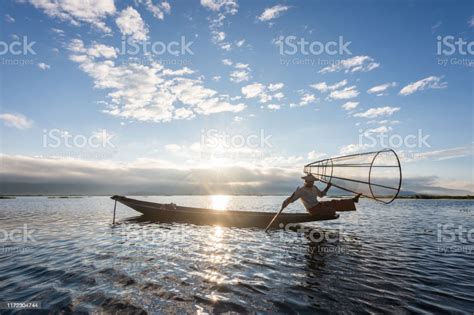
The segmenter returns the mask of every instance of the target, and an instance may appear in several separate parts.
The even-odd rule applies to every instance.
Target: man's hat
[[[302,177],[301,178],[306,181],[318,181],[318,178],[317,178],[311,174],[308,174]]]

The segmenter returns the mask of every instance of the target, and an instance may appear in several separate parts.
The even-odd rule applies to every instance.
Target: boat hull
[[[121,196],[114,196],[110,198],[115,200],[143,214],[143,217],[148,220],[167,223],[175,222],[178,223],[186,223],[200,225],[217,225],[221,226],[245,228],[250,227],[265,228],[277,213],[265,212],[235,211],[228,210],[224,211],[209,209],[186,207],[175,206],[138,200]],[[329,211],[315,216],[303,213],[281,213],[272,225],[273,228],[278,227],[282,227],[287,224],[338,219],[339,215],[334,212]]]

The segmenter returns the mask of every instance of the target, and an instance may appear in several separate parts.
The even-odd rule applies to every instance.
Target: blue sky
[[[33,42],[34,53],[18,55],[10,48],[1,55],[1,139],[3,191],[7,193],[43,193],[46,185],[50,190],[71,193],[110,192],[105,188],[125,178],[134,188],[119,187],[118,190],[175,193],[283,193],[297,183],[304,164],[322,158],[361,151],[373,151],[388,146],[377,141],[374,146],[369,139],[381,136],[397,139],[422,135],[428,136],[426,142],[412,147],[391,143],[402,158],[406,191],[465,194],[473,192],[473,114],[472,110],[473,56],[457,48],[453,54],[438,53],[439,38],[453,37],[472,44],[474,27],[473,6],[469,1],[242,1],[235,0],[155,1],[144,0],[130,1],[98,0],[91,4],[78,0],[58,1],[2,1],[2,48],[18,41]],[[183,38],[190,50],[177,56],[168,51],[161,54],[121,53],[124,41],[139,45],[182,43]],[[292,50],[296,40],[325,45],[331,42],[350,42],[342,53],[332,54],[328,51],[304,53],[300,46],[294,54],[284,53]],[[217,146],[209,145],[217,135],[227,135],[236,141],[263,134],[268,137],[268,143],[228,145],[222,138]],[[106,140],[101,147],[86,145],[68,145],[62,137],[55,147],[54,135],[65,135]]]

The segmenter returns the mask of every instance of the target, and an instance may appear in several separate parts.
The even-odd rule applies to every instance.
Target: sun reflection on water
[[[203,249],[203,264],[204,268],[200,271],[198,273],[206,282],[218,284],[228,283],[230,280],[223,271],[228,264],[232,261],[230,252],[231,250],[228,246],[225,235],[226,229],[220,226],[213,226],[210,230]],[[219,296],[214,296],[218,301],[223,298]]]
[[[227,283],[230,281],[229,277],[224,274],[223,269],[232,261],[231,248],[228,246],[226,238],[226,228],[219,226],[213,226],[209,231],[208,236],[204,244],[203,251],[203,264],[205,267],[197,273],[208,283],[220,284]],[[209,200],[210,208],[222,211],[227,211],[231,196],[225,195],[210,195]],[[218,295],[213,294],[210,298],[213,302],[216,302],[223,299],[223,297]]]

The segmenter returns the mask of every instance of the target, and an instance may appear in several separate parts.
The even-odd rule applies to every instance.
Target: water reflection
[[[382,212],[379,204],[361,199],[360,211],[343,214],[338,221],[323,221],[305,225],[314,229],[307,232],[276,230],[267,235],[260,229],[245,229],[150,222],[141,218],[128,221],[138,213],[121,205],[117,210],[117,224],[110,229],[112,213],[111,200],[105,196],[70,200],[39,197],[22,197],[15,200],[0,200],[0,229],[11,232],[28,224],[28,231],[35,230],[33,242],[0,242],[0,290],[2,299],[13,301],[42,301],[48,308],[47,313],[149,313],[153,314],[200,313],[333,313],[339,309],[347,313],[466,313],[474,308],[474,261],[468,252],[448,253],[438,251],[440,246],[473,246],[459,241],[439,243],[436,231],[438,224],[452,223],[467,229],[473,229],[468,213],[459,210],[472,208],[473,201],[433,200],[415,200],[397,201]],[[250,197],[229,197],[227,209],[272,210],[281,205],[281,197]],[[206,196],[158,196],[149,199],[157,202],[209,207],[214,198]],[[220,196],[214,200],[222,205],[226,198]],[[20,252],[10,250],[11,246],[26,249]]]
[[[213,226],[207,238],[203,243],[203,259],[201,262],[202,272],[197,273],[203,278],[205,282],[215,285],[220,285],[228,282],[228,278],[224,273],[222,269],[230,262],[229,250],[226,245],[225,240],[225,228],[218,226]],[[218,296],[213,293],[211,300],[216,301],[218,300]]]
[[[213,234],[215,239],[217,240],[221,240],[224,232],[222,227],[218,226],[214,226],[213,229],[214,234],[213,232]]]

